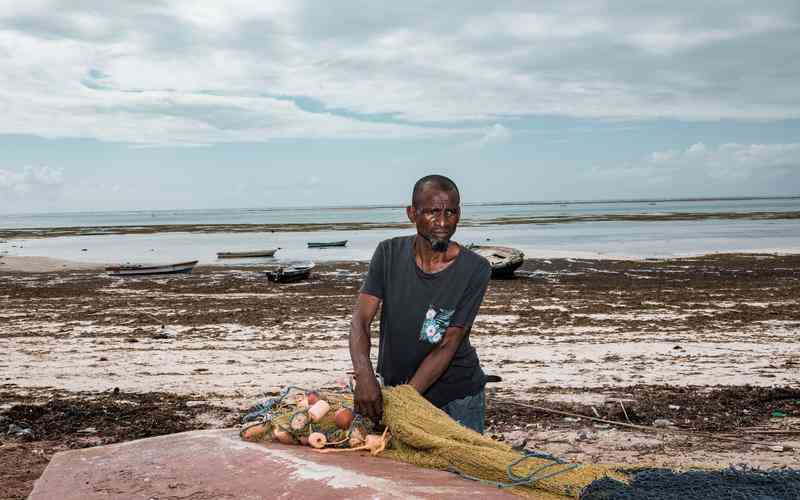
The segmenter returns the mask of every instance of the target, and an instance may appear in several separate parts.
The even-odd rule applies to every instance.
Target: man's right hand
[[[371,419],[374,424],[379,424],[383,415],[383,403],[381,390],[376,377],[373,372],[366,375],[357,377],[354,393],[354,404],[356,412]]]

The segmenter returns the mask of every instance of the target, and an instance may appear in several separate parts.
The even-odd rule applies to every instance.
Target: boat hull
[[[318,248],[341,247],[345,247],[348,240],[342,240],[344,241],[330,242],[307,242],[308,248]]]
[[[173,264],[149,266],[137,265],[129,265],[111,266],[104,268],[111,276],[137,276],[163,274],[191,273],[198,261],[190,261]]]
[[[510,247],[481,245],[472,245],[467,248],[487,259],[491,267],[491,277],[495,279],[506,279],[514,277],[514,272],[524,263],[524,253],[516,249]]]
[[[314,265],[309,266],[281,268],[272,271],[268,271],[265,273],[269,281],[280,283],[287,283],[299,281],[309,278]]]
[[[234,258],[244,258],[267,257],[273,257],[278,249],[273,249],[271,250],[256,251],[246,252],[217,252],[217,258],[221,259]]]

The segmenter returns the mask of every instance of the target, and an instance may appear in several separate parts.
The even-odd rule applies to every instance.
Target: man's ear
[[[416,212],[415,208],[411,205],[410,205],[406,207],[406,213],[407,217],[411,223],[416,225]]]

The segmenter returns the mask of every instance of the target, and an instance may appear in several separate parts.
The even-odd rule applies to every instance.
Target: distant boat
[[[308,248],[316,248],[339,247],[345,247],[348,240],[341,240],[343,241],[323,242],[307,242]]]
[[[190,273],[198,262],[197,260],[190,261],[172,264],[154,265],[128,264],[106,267],[105,270],[114,276],[124,276],[147,275],[163,274],[186,273]]]
[[[217,258],[221,259],[228,258],[237,258],[260,257],[273,257],[278,249],[270,249],[268,250],[249,251],[241,252],[217,252]]]
[[[297,264],[284,267],[280,267],[274,270],[266,272],[268,280],[278,283],[285,283],[299,281],[309,277],[312,269],[316,266],[313,262],[308,264]]]
[[[475,252],[488,260],[492,270],[491,274],[492,278],[506,278],[513,277],[515,270],[521,266],[524,260],[524,253],[519,250],[509,247],[489,245],[471,245],[466,247]]]

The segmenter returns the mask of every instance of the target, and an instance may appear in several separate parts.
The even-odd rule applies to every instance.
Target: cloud
[[[764,4],[731,0],[714,9],[687,0],[633,7],[596,0],[579,4],[548,2],[432,5],[424,2],[366,3],[354,0],[331,3],[175,0],[132,2],[44,0],[0,6],[0,133],[26,133],[49,137],[91,137],[106,141],[152,144],[201,144],[264,141],[279,137],[424,137],[482,132],[491,124],[512,130],[512,117],[537,115],[629,120],[667,118],[682,120],[776,120],[800,118],[800,66],[784,62],[796,60],[800,38],[800,10],[792,0]],[[296,96],[319,105],[313,110],[278,97]]]
[[[488,129],[482,137],[475,142],[476,146],[480,148],[492,145],[502,144],[511,140],[512,134],[510,129],[500,124],[495,124]]]
[[[793,171],[800,176],[800,143],[776,144],[749,144],[727,143],[714,148],[698,142],[681,151],[656,152],[651,155],[650,163],[659,169],[680,170],[692,170],[704,172],[715,178],[731,180],[743,180],[758,174],[765,175]]]
[[[25,195],[29,193],[34,193],[38,191],[45,191],[60,187],[64,182],[62,169],[57,167],[41,166],[26,166],[20,171],[0,169],[0,190],[17,195]]]
[[[752,194],[759,191],[741,191],[741,188],[768,189],[796,194],[797,180],[800,176],[800,143],[770,144],[749,144],[727,143],[714,147],[698,142],[683,149],[652,152],[640,161],[614,166],[596,165],[583,176],[587,179],[636,186],[663,186],[669,189],[664,193],[687,192],[692,188],[705,193],[718,195],[733,187],[746,194]],[[788,183],[780,188],[775,184],[781,179]]]

